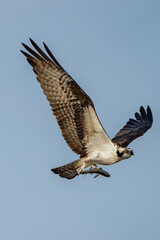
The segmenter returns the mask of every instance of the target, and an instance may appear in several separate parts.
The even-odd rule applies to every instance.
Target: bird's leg
[[[96,170],[100,168],[95,164],[93,164],[90,168],[90,170]]]
[[[98,171],[97,174],[93,177],[95,178],[99,176],[100,174],[101,173],[97,170],[102,170],[102,168],[100,168],[95,164],[93,164],[90,169],[90,170],[97,171]],[[104,171],[104,170],[103,169],[103,171]],[[107,172],[107,174],[108,174],[108,173]]]
[[[110,177],[110,174],[102,169],[103,168],[99,168],[96,164],[93,164],[89,170],[84,170],[81,172],[79,173],[82,174],[86,174],[90,173],[91,174],[95,173],[97,174],[93,177],[95,178],[99,176],[100,175],[107,177]]]

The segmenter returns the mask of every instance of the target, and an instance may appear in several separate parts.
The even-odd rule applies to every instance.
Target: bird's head
[[[125,159],[130,158],[133,154],[134,156],[133,150],[131,148],[127,148],[119,147],[117,149],[117,156],[119,160],[119,161]]]

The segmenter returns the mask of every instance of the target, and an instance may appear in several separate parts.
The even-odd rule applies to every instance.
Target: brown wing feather
[[[46,45],[44,45],[47,52],[52,59],[52,60],[38,47],[34,41],[30,39],[32,44],[37,51],[37,52],[34,51],[26,45],[24,43],[23,45],[30,54],[23,51],[20,51],[27,57],[28,63],[33,67],[33,71],[37,74],[37,79],[40,83],[44,93],[50,103],[53,112],[56,118],[62,132],[62,134],[65,139],[67,143],[73,151],[82,156],[86,153],[85,148],[85,144],[87,132],[84,122],[84,111],[87,107],[91,106],[94,108],[92,101],[87,95],[71,77],[61,66],[50,51]],[[29,55],[32,54],[33,56]]]
[[[132,141],[141,136],[149,129],[151,128],[153,121],[152,111],[151,110],[149,106],[147,108],[147,112],[141,105],[140,109],[140,113],[135,112],[135,118],[137,119],[129,119],[129,120],[126,124],[116,135],[112,140],[118,144],[124,147],[127,147]]]

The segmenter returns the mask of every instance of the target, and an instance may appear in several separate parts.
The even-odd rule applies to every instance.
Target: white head
[[[133,150],[131,148],[127,148],[119,147],[117,149],[117,156],[119,161],[123,160],[124,159],[130,158],[133,154],[134,156]]]

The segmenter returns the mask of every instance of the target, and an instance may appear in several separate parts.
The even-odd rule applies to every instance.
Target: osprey
[[[31,43],[36,51],[33,50],[22,42],[22,44],[29,53],[21,51],[26,57],[30,65],[32,66],[43,91],[47,98],[61,130],[63,136],[70,148],[76,153],[80,155],[79,159],[68,164],[57,168],[52,169],[53,172],[64,178],[71,179],[80,174],[87,173],[98,173],[104,175],[103,172],[110,175],[97,166],[97,164],[104,165],[108,165],[116,163],[124,159],[130,158],[133,154],[133,150],[127,147],[133,140],[142,135],[152,126],[153,119],[151,110],[148,105],[146,112],[142,106],[140,108],[140,113],[135,113],[135,119],[130,119],[126,124],[115,136],[111,141],[100,122],[96,113],[93,102],[90,98],[63,68],[53,55],[45,43],[43,43],[47,54],[44,53],[32,39],[30,39]],[[85,171],[84,169],[91,166],[91,171]]]

